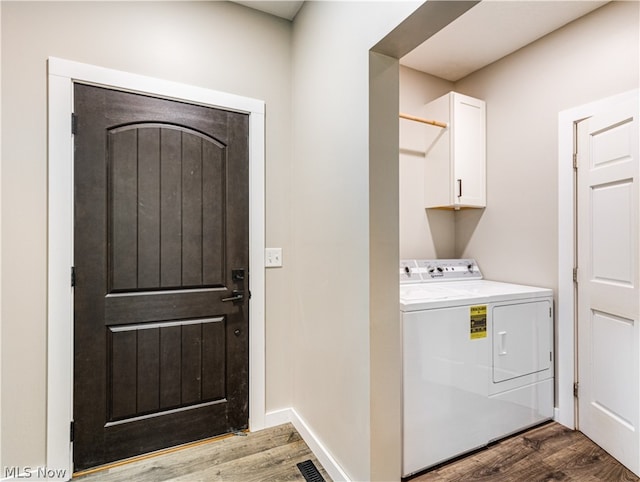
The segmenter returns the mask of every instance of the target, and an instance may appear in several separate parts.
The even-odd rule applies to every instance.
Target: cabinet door
[[[451,92],[425,105],[424,117],[448,123],[447,129],[432,127],[427,129],[425,136],[426,143],[425,164],[425,207],[457,209],[463,207],[486,207],[486,193],[485,166],[486,162],[485,119],[485,102],[459,93]]]
[[[426,208],[433,208],[452,207],[454,202],[453,193],[453,179],[451,143],[451,114],[451,100],[452,92],[426,104],[423,113],[425,118],[432,119],[447,123],[450,127],[444,128],[429,126],[425,126],[425,186],[424,199]]]
[[[454,92],[452,104],[453,115],[452,120],[453,124],[452,129],[453,179],[454,204],[465,207],[482,207],[486,206],[485,153],[485,103],[480,100]]]

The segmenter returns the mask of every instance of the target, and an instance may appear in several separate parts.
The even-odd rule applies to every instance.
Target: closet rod
[[[447,123],[442,122],[433,120],[426,119],[407,114],[400,113],[398,117],[409,120],[423,123],[443,128],[447,128],[448,127]]]

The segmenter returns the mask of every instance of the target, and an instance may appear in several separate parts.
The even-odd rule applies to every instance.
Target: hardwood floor
[[[331,480],[311,451],[291,424],[284,424],[276,427],[244,435],[233,435],[194,444],[175,450],[171,450],[138,458],[119,465],[113,464],[92,473],[80,473],[74,475],[74,482],[109,482],[114,481],[158,482],[235,481],[251,482],[266,481],[306,481],[296,464],[310,459],[327,482]]]
[[[551,422],[501,441],[489,447],[457,460],[411,478],[411,482],[444,481],[478,481],[507,482],[562,481],[593,482],[638,481],[638,478],[580,432],[576,432],[556,423]]]
[[[310,459],[327,482],[331,479],[291,424],[280,426],[241,436],[234,435],[194,444],[186,447],[148,456],[83,475],[77,474],[73,479],[78,482],[110,482],[114,481],[159,482],[239,481],[246,482],[271,481],[305,481],[296,464]],[[535,482],[550,481],[601,482],[638,481],[638,478],[581,433],[551,422],[506,439],[462,458],[410,478],[411,482],[443,481],[452,482]]]

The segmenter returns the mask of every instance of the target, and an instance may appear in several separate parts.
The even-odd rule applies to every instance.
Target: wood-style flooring
[[[639,479],[602,449],[581,433],[552,422],[503,440],[487,448],[419,475],[411,478],[411,482],[454,481],[526,482],[559,481],[594,482],[638,481]]]
[[[121,481],[154,482],[181,481],[185,482],[216,481],[305,481],[296,464],[310,459],[327,482],[331,479],[291,424],[280,426],[241,436],[229,436],[145,457],[74,478],[76,482],[102,482]],[[581,433],[551,422],[506,439],[471,454],[412,477],[411,482],[443,481],[452,482],[533,482],[552,481],[599,482],[640,481],[637,477]]]
[[[232,482],[293,481],[306,481],[296,464],[308,460],[312,461],[322,476],[328,482],[332,481],[291,423],[276,427],[242,435],[233,435],[199,443],[177,449],[141,457],[121,464],[116,464],[90,473],[74,475],[74,482],[120,482],[124,481],[139,482],[200,482],[227,481]]]

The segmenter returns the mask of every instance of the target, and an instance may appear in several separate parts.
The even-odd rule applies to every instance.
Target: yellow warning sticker
[[[470,306],[470,339],[479,339],[487,337],[487,306],[485,305]]]

